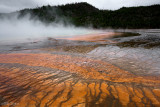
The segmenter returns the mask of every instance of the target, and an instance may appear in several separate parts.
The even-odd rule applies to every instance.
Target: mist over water
[[[82,28],[78,27],[78,28],[73,26],[72,24],[66,26],[62,23],[55,23],[45,24],[38,20],[31,20],[29,15],[24,18],[18,18],[18,15],[15,16],[7,18],[0,19],[0,41],[13,41],[29,39],[42,38],[48,37],[59,38],[69,37],[73,36],[80,35],[88,34],[98,32],[92,29]]]

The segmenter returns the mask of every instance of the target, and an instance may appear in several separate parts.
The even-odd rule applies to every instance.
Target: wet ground
[[[124,107],[155,107],[160,107],[160,44],[160,30],[151,29],[149,30],[107,30],[107,32],[96,34],[90,34],[65,38],[52,38],[52,37],[40,39],[30,40],[24,42],[10,43],[1,43],[0,46],[0,106],[4,107],[8,106],[23,107]]]

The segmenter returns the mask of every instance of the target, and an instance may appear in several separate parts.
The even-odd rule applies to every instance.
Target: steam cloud
[[[0,41],[9,40],[21,40],[28,39],[41,38],[45,37],[62,38],[66,36],[70,36],[81,35],[91,33],[94,31],[91,29],[81,28],[77,28],[72,25],[65,26],[63,23],[52,23],[48,25],[45,24],[38,20],[31,20],[29,15],[21,19],[18,18],[18,14],[16,15],[14,15],[10,18],[1,18],[0,21]]]

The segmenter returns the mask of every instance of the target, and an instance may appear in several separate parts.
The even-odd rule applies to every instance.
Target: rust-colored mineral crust
[[[94,107],[94,106],[101,107],[109,107],[126,106],[130,107],[135,106],[141,107],[150,106],[160,106],[160,87],[159,89],[160,82],[160,78],[153,76],[141,76],[135,75],[127,71],[121,69],[104,61],[92,59],[91,58],[79,57],[68,55],[44,54],[45,53],[37,54],[29,54],[20,53],[16,54],[0,54],[0,103],[2,107],[10,106],[21,107],[48,107],[59,107],[57,106],[66,107],[70,107],[74,106],[81,107],[87,106]]]
[[[77,36],[69,38],[57,38],[59,39],[63,39],[77,41],[82,41],[97,42],[101,42],[99,43],[108,42],[113,43],[116,41],[112,41],[107,38],[110,38],[118,35],[122,35],[122,33],[112,32],[108,32],[106,33],[96,34],[92,34]]]
[[[59,39],[49,38],[45,40],[35,42],[18,44],[14,45],[4,45],[0,50],[0,107],[70,107],[160,107],[160,84],[159,71],[155,70],[160,68],[156,66],[152,66],[156,69],[150,69],[146,72],[144,68],[150,68],[152,65],[145,67],[142,67],[146,64],[142,64],[134,59],[141,59],[143,63],[147,63],[151,64],[152,60],[158,65],[159,57],[151,58],[157,54],[154,51],[150,57],[147,53],[147,59],[142,50],[142,52],[138,58],[137,54],[133,51],[131,51],[128,56],[128,50],[117,48],[113,48],[113,46],[106,46],[116,42],[117,39],[107,39],[117,35],[119,36],[123,33],[117,33],[109,32],[107,33],[95,34],[80,36],[69,38],[63,38]],[[126,59],[131,57],[131,60]]]

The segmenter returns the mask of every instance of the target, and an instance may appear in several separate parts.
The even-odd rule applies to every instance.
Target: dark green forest
[[[160,28],[160,6],[159,4],[150,6],[129,7],[124,7],[117,10],[111,11],[113,10],[100,10],[89,4],[85,2],[81,2],[83,3],[76,3],[63,5],[57,6],[49,6],[51,5],[39,7],[32,9],[26,9],[19,11],[20,13],[18,17],[20,18],[24,17],[27,13],[31,14],[31,19],[39,19],[43,22],[47,23],[56,22],[62,22],[66,25],[70,23],[74,24],[76,26],[90,27],[97,28],[109,28],[107,27],[114,28]]]

